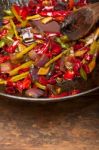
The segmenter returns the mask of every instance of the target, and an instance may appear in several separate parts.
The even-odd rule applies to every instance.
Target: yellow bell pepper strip
[[[5,85],[7,82],[5,80],[1,79],[0,80],[0,85]]]
[[[99,42],[95,41],[91,44],[89,54],[93,54],[97,51],[99,50]]]
[[[86,36],[85,40],[82,40],[86,43],[85,46],[88,46],[98,39],[99,35],[99,28],[97,28],[94,33],[93,33],[87,37]]]
[[[65,42],[64,43],[69,41],[69,39],[67,35],[64,35],[60,37],[60,41],[59,41],[61,45],[61,42]]]
[[[23,73],[19,75],[13,76],[10,80],[10,81],[15,82],[16,82],[25,78],[29,75],[29,72],[24,72],[26,73]]]
[[[95,32],[94,40],[96,40],[99,36],[99,27],[98,27]]]
[[[16,68],[10,71],[9,74],[11,76],[18,74],[18,71],[21,69],[27,68],[31,66],[33,63],[33,61],[29,61]]]
[[[43,85],[38,82],[35,82],[36,87],[40,88],[38,89],[46,90],[46,86]]]
[[[48,24],[47,23],[53,20],[53,18],[51,17],[46,17],[44,18],[40,21],[44,24]]]
[[[13,19],[13,16],[4,16],[3,18],[4,20],[8,20]]]
[[[39,14],[35,14],[37,15],[29,16],[25,19],[28,21],[29,20],[38,20],[42,19],[42,15],[41,17]]]
[[[20,43],[18,45],[18,49],[19,51],[23,51],[26,47],[24,44]]]
[[[13,14],[11,10],[9,9],[10,10],[5,10],[3,11],[6,15],[13,16]]]
[[[46,67],[51,66],[49,65],[53,63],[62,57],[64,55],[68,53],[71,49],[72,48],[69,48],[65,50],[61,53],[55,57],[50,60],[50,61],[46,63],[44,67]]]
[[[17,59],[21,59],[24,55],[25,54],[35,47],[37,44],[35,41],[34,43],[27,47],[23,50],[15,54],[15,58]]]
[[[13,76],[10,80],[10,81],[15,82],[16,82],[25,78],[29,75],[29,72],[24,72],[26,73],[23,73],[19,75]],[[7,84],[7,81],[5,80],[0,79],[0,84]]]
[[[90,62],[88,66],[91,74],[92,70],[93,71],[96,65],[96,58],[93,58],[91,62]]]
[[[18,33],[15,25],[12,19],[10,19],[10,23],[13,29],[15,35],[17,39],[20,39],[20,36],[19,38]]]
[[[50,67],[44,68],[45,67],[41,67],[38,71],[38,73],[36,74],[41,75],[47,75],[49,71]]]

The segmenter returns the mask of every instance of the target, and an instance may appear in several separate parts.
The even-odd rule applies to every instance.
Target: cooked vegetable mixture
[[[98,55],[99,49],[99,29],[97,26],[90,34],[83,38],[77,41],[70,41],[66,35],[61,35],[59,28],[57,32],[55,32],[53,30],[55,23],[61,24],[64,20],[72,11],[76,11],[79,8],[87,4],[86,0],[77,0],[79,1],[69,0],[68,2],[64,0],[60,2],[55,0],[30,0],[28,4],[19,6],[16,2],[8,10],[4,10],[4,14],[2,22],[2,26],[0,28],[0,86],[4,85],[6,93],[10,94],[21,93],[21,94],[25,93],[27,96],[35,98],[42,97],[46,98],[51,98],[62,97],[67,96],[71,94],[76,94],[81,91],[78,89],[74,89],[71,91],[64,91],[60,85],[68,80],[70,81],[75,79],[82,78],[87,81],[88,76],[94,69],[96,65],[96,60]],[[47,32],[46,26],[50,29]]]

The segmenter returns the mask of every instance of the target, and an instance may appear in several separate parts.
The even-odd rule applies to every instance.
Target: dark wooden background
[[[41,104],[28,102],[18,101],[13,100],[1,97],[0,98],[0,150],[99,150],[99,95],[99,91],[91,93],[88,95],[84,96],[74,99],[72,99],[68,101],[56,103],[51,103]]]

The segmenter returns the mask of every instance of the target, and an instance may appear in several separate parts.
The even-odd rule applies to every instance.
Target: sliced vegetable
[[[31,66],[33,63],[33,61],[29,61],[16,68],[10,71],[9,74],[11,76],[18,74],[18,71],[21,69],[28,68],[26,67],[31,67]]]
[[[44,93],[45,92],[37,88],[31,88],[29,89],[24,93],[27,95],[27,96],[35,98],[39,98],[39,97],[43,96]]]
[[[38,70],[38,75],[47,75],[50,69],[50,67],[46,68],[42,67]]]
[[[67,49],[65,50],[61,53],[52,59],[47,63],[46,62],[45,67],[49,67],[48,66],[56,61],[64,55],[66,55],[70,50],[71,49]]]
[[[24,72],[26,73],[23,73],[19,75],[13,76],[10,80],[10,81],[15,82],[16,82],[25,78],[25,76],[26,78],[28,74],[29,76],[29,72]]]
[[[81,66],[80,73],[81,77],[85,80],[87,80],[87,75],[83,68]]]
[[[27,47],[23,50],[18,53],[17,52],[15,56],[16,58],[17,59],[21,59],[23,56],[25,54],[35,47],[35,46],[38,44],[34,42],[34,43]]]
[[[95,58],[93,59],[92,60],[89,64],[88,67],[89,65],[89,69],[91,73],[94,69],[96,65],[96,59]]]

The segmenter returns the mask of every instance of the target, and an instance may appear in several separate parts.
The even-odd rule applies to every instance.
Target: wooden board
[[[99,96],[98,91],[91,94],[78,98],[70,100],[65,102],[57,103],[53,103],[39,104],[27,102],[21,102],[13,100],[10,100],[6,98],[0,97],[0,150],[99,150],[99,102],[98,98]]]

